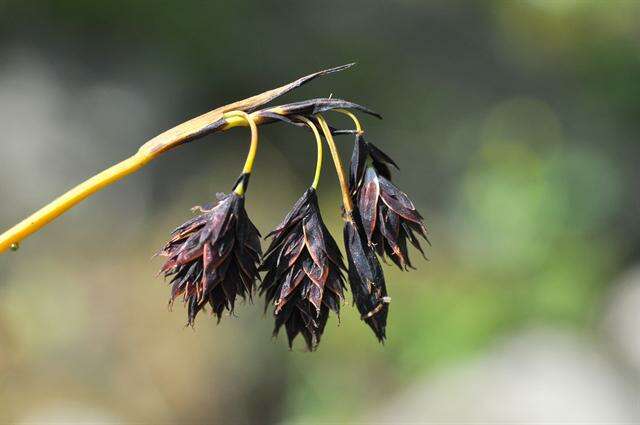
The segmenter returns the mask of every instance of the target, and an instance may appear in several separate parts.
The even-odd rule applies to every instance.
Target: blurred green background
[[[310,83],[281,102],[333,95],[372,107],[385,119],[362,118],[370,139],[400,163],[398,186],[410,195],[427,220],[433,245],[428,263],[413,255],[418,270],[408,273],[385,267],[391,302],[387,344],[381,347],[347,300],[339,323],[331,318],[318,352],[307,354],[300,343],[289,353],[284,336],[272,340],[272,318],[262,314],[262,302],[243,306],[219,324],[203,315],[193,330],[183,327],[187,316],[181,304],[167,312],[168,288],[154,276],[161,263],[151,257],[174,227],[190,217],[189,207],[212,200],[215,192],[228,190],[242,167],[249,137],[244,129],[208,137],[168,153],[138,173],[97,194],[25,242],[19,252],[0,256],[0,422],[274,423],[411,422],[638,421],[640,272],[634,270],[640,256],[639,180],[640,80],[640,2],[559,0],[489,1],[295,2],[0,0],[0,225],[5,229],[75,184],[134,152],[146,140],[185,119],[327,67],[357,60],[356,68]],[[282,124],[262,128],[262,142],[247,202],[248,213],[264,234],[277,224],[313,178],[313,142],[307,134]],[[342,236],[337,181],[327,159],[319,194],[325,220],[335,236]],[[351,152],[352,137],[339,138],[345,160]],[[336,126],[350,123],[336,113],[328,117]]]

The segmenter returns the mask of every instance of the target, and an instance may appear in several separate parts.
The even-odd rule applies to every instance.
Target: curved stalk
[[[352,112],[339,108],[341,109],[334,109],[334,111],[345,115],[352,119],[355,125],[357,133],[363,133],[363,130],[359,120]]]
[[[311,186],[313,189],[317,189],[319,182],[322,167],[323,153],[322,140],[317,128],[313,122],[305,117],[296,114],[295,118],[300,120],[307,124],[313,132],[316,139],[317,153],[316,167],[315,170],[314,179]]]
[[[353,205],[344,171],[336,144],[326,121],[322,115],[317,115],[316,117],[325,137],[331,153],[338,177],[340,185],[343,200],[343,204],[347,218],[349,218],[353,209]]]
[[[227,119],[237,117],[235,118],[240,118],[246,122],[249,126],[251,131],[251,139],[250,148],[242,172],[243,175],[249,176],[252,171],[258,147],[258,131],[257,126],[253,118],[245,112],[241,111],[233,111],[224,114],[223,118]],[[235,193],[240,196],[244,196],[246,189],[246,185],[247,179],[242,179],[234,189]]]

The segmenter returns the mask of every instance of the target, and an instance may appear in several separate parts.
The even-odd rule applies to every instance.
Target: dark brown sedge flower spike
[[[266,305],[274,304],[275,327],[274,336],[284,325],[290,348],[297,334],[302,335],[309,350],[314,350],[318,346],[331,310],[338,314],[343,297],[344,279],[341,272],[344,266],[339,248],[323,222],[318,205],[315,188],[309,188],[297,202],[281,224],[267,236],[273,238],[259,270],[267,272],[261,285],[260,292],[265,295]]]
[[[386,326],[390,300],[387,294],[385,278],[380,264],[371,246],[367,243],[357,210],[354,210],[345,223],[344,230],[344,240],[348,263],[348,278],[351,291],[353,295],[353,301],[361,315],[361,319],[369,325],[380,342],[384,342],[386,335]]]
[[[356,203],[362,225],[368,244],[373,247],[378,255],[384,259],[385,254],[401,269],[413,268],[408,254],[407,239],[426,258],[425,254],[417,236],[422,237],[428,244],[427,230],[422,217],[406,194],[398,189],[391,181],[391,173],[390,166],[398,168],[395,162],[387,155],[371,143],[366,142],[362,133],[357,133],[352,157],[350,171],[350,189]],[[371,165],[366,165],[368,160]]]
[[[193,325],[196,315],[208,304],[219,321],[224,311],[233,312],[237,295],[243,299],[251,297],[258,274],[257,265],[261,255],[260,234],[248,217],[244,207],[244,197],[232,192],[228,194],[217,194],[218,202],[215,206],[194,207],[201,213],[177,228],[172,233],[170,239],[159,253],[167,259],[161,270],[165,277],[170,277],[171,290],[170,305],[177,297],[182,297],[188,308],[188,324]],[[246,187],[248,175],[244,173],[238,181]]]

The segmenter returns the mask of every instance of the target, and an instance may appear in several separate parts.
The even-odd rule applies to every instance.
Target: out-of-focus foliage
[[[362,419],[421,379],[479,354],[499,338],[531,325],[565,326],[592,336],[613,278],[639,259],[640,245],[638,142],[640,103],[640,3],[633,1],[420,2],[253,2],[61,1],[5,0],[0,3],[0,195],[0,226],[6,227],[92,173],[128,155],[145,140],[184,119],[316,70],[356,60],[358,67],[307,86],[288,98],[334,95],[364,104],[383,114],[384,121],[363,118],[369,140],[390,154],[402,168],[397,180],[426,218],[433,246],[428,263],[413,255],[418,271],[402,273],[390,265],[384,268],[391,302],[386,345],[380,346],[350,305],[341,309],[341,323],[330,317],[319,351],[308,355],[300,344],[288,353],[285,338],[271,341],[272,319],[262,316],[262,305],[238,307],[236,317],[224,317],[219,327],[208,317],[198,318],[194,332],[184,328],[184,313],[178,303],[167,313],[166,288],[154,276],[160,263],[149,260],[169,230],[189,218],[189,207],[209,201],[216,191],[228,191],[241,167],[249,136],[241,130],[208,138],[170,153],[146,169],[94,197],[28,241],[18,253],[0,257],[0,421],[34,422],[59,418],[83,421],[216,422],[312,422]],[[275,125],[262,129],[262,143],[245,208],[263,234],[277,224],[312,179],[314,143],[309,135],[287,126]],[[341,236],[340,197],[328,160],[318,193],[324,219],[335,236]],[[339,139],[346,160],[354,141],[344,136]],[[334,123],[349,124],[338,114],[328,116]]]

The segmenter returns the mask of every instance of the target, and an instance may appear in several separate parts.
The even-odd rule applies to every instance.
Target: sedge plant
[[[379,114],[353,102],[334,98],[317,98],[277,106],[265,107],[271,101],[318,77],[347,69],[352,63],[308,75],[277,88],[218,108],[183,123],[149,140],[132,156],[78,185],[0,235],[0,252],[17,249],[22,241],[89,196],[143,167],[161,154],[209,134],[223,132],[235,127],[249,127],[251,134],[249,151],[242,171],[227,194],[219,193],[216,202],[194,207],[195,216],[171,232],[169,239],[157,254],[166,259],[159,272],[170,281],[170,304],[180,298],[186,306],[188,324],[192,325],[200,311],[207,309],[220,320],[225,313],[232,313],[237,299],[252,299],[260,280],[258,293],[266,299],[265,311],[271,304],[275,321],[274,336],[284,327],[290,347],[297,335],[302,335],[308,349],[315,350],[318,346],[330,313],[339,314],[347,284],[362,318],[382,343],[386,337],[386,324],[390,301],[380,260],[389,259],[403,270],[413,267],[408,255],[407,242],[424,254],[419,238],[428,241],[425,222],[409,198],[392,183],[391,167],[398,167],[389,156],[365,139],[362,124],[353,112],[361,112],[381,118]],[[249,218],[245,209],[245,200],[259,145],[259,127],[274,122],[284,122],[306,130],[314,137],[317,155],[312,182],[281,223],[266,237],[272,240],[263,256],[259,231]],[[318,203],[317,192],[322,169],[323,139],[329,149],[342,195],[346,265],[339,246],[323,222]],[[348,175],[342,165],[335,135],[356,134]],[[355,130],[337,130],[329,125],[324,115],[329,110],[352,118]]]

